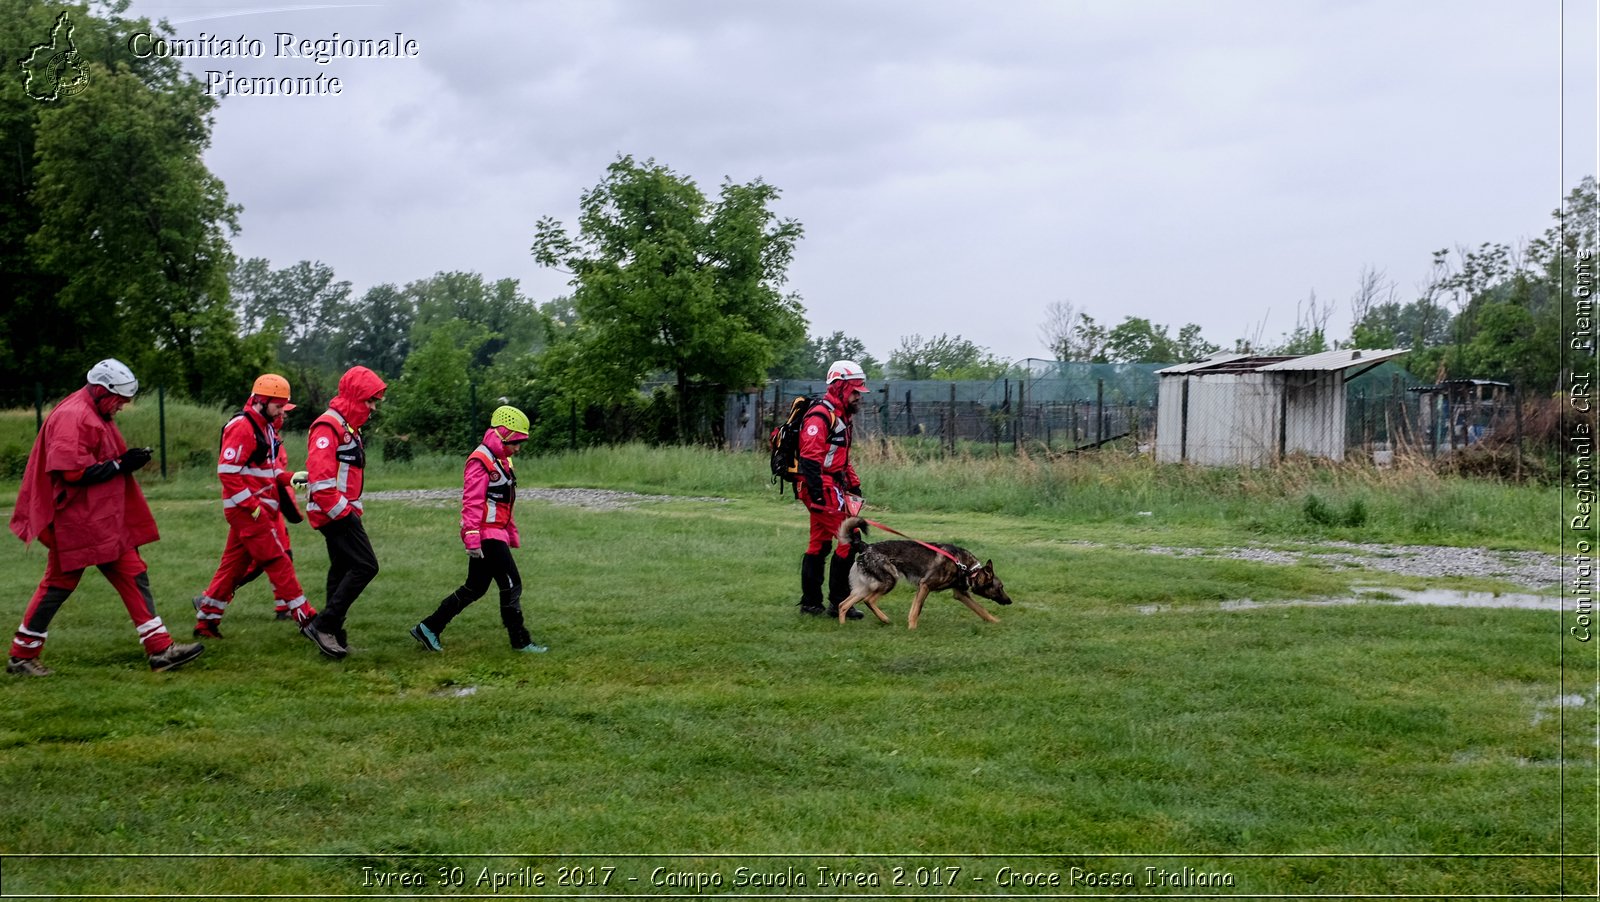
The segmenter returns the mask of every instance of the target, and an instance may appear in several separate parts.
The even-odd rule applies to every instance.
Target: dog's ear
[[[982,567],[982,569],[987,571],[992,574],[994,570],[991,558],[990,560],[986,560]]]

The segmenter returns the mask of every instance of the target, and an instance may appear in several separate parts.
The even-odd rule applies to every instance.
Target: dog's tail
[[[848,518],[841,523],[837,535],[838,542],[842,544],[850,544],[853,553],[858,553],[865,548],[867,543],[866,539],[867,527],[863,518],[858,516]]]

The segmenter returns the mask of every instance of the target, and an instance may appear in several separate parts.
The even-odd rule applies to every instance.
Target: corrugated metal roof
[[[1227,362],[1246,358],[1251,355],[1239,353],[1225,353],[1215,355],[1204,360],[1180,364],[1155,371],[1157,375],[1172,374],[1182,374]]]
[[[1259,367],[1261,372],[1284,371],[1337,371],[1360,365],[1373,364],[1409,353],[1409,349],[1383,349],[1377,350],[1345,349],[1297,357]]]
[[[1409,349],[1383,349],[1379,350],[1347,349],[1308,355],[1253,355],[1237,353],[1220,354],[1201,361],[1176,365],[1156,371],[1157,375],[1208,374],[1300,371],[1336,371],[1358,366],[1374,364],[1408,353]]]

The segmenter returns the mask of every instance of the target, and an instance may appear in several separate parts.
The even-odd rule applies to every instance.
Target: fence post
[[[1011,409],[1010,419],[1014,453],[1019,453],[1022,447],[1022,436],[1023,418],[1025,410],[1025,383],[1020,378],[1017,383],[1016,403]]]
[[[42,411],[44,396],[44,390],[42,382],[36,382],[35,389],[36,433],[42,430]]]
[[[570,450],[576,451],[577,447],[577,421],[576,402],[575,399],[570,401],[569,421],[570,435]]]
[[[954,454],[956,447],[957,409],[956,405],[957,391],[956,385],[953,380],[948,388],[950,392],[948,413],[949,425],[947,432],[947,440],[950,452]]]
[[[1104,439],[1104,378],[1097,380],[1095,436],[1097,447]]]
[[[158,429],[161,463],[160,468],[161,476],[164,482],[168,477],[167,443],[165,408],[165,385],[158,386]]]
[[[1515,470],[1515,478],[1520,484],[1522,477],[1523,451],[1523,421],[1521,395],[1519,386],[1513,384],[1512,388],[1513,402],[1515,406],[1516,457]]]
[[[466,438],[469,444],[473,443],[475,436],[475,430],[479,423],[477,390],[475,382],[469,381],[469,406],[470,416],[468,428],[468,434]]]

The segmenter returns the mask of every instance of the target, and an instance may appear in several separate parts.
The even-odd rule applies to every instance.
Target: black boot
[[[500,593],[500,615],[512,648],[516,650],[521,650],[533,644],[530,633],[526,626],[520,600],[523,587],[519,584],[511,589]]]
[[[824,614],[822,588],[827,552],[803,555],[801,569],[801,595],[799,606],[802,613],[816,615]]]
[[[849,598],[850,594],[849,572],[856,558],[853,548],[847,557],[833,556],[829,577],[829,606],[827,612],[830,617],[837,618],[839,605]],[[864,614],[856,607],[852,607],[846,614],[846,619],[855,620],[864,618]]]

